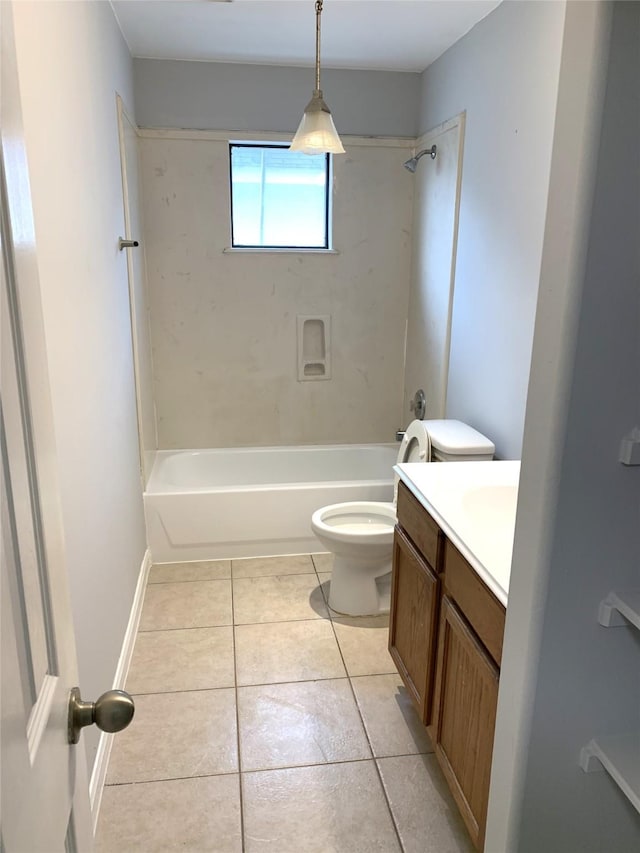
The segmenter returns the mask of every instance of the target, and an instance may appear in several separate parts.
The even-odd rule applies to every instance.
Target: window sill
[[[295,254],[325,254],[336,255],[341,253],[335,249],[315,248],[270,247],[225,247],[222,253],[229,254],[242,253]]]

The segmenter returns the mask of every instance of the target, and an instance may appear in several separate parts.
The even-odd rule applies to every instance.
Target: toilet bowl
[[[350,502],[328,505],[314,512],[311,519],[312,530],[326,550],[334,554],[333,567],[329,591],[329,607],[336,612],[353,616],[375,615],[389,611],[391,570],[398,481],[395,476],[394,503],[374,502]],[[495,448],[492,442],[470,427],[458,421],[443,420],[429,421],[414,420],[406,430],[399,449],[398,463],[411,462],[450,461],[492,459]]]
[[[390,584],[377,581],[391,572],[393,533],[396,520],[396,508],[393,503],[371,502],[349,502],[326,506],[313,514],[311,523],[313,531],[325,548],[334,554],[333,568],[329,594],[329,605],[334,611],[351,615],[367,615],[389,611]]]

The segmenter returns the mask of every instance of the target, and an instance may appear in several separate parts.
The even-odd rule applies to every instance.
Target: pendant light
[[[309,154],[332,153],[345,153],[343,146],[337,132],[329,109],[324,100],[320,84],[320,17],[322,12],[323,0],[316,0],[315,6],[316,16],[316,49],[315,72],[315,87],[312,98],[305,109],[301,122],[290,146],[290,150]]]

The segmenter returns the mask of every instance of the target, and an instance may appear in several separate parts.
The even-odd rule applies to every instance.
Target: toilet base
[[[390,553],[384,557],[376,559],[334,555],[334,562],[329,591],[329,607],[335,612],[351,616],[371,616],[390,612],[390,592],[392,561]]]

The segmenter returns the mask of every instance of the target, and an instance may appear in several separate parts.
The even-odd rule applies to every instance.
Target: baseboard
[[[147,548],[141,564],[135,593],[116,671],[112,689],[124,689],[132,657],[141,614],[147,580],[151,564],[151,551]],[[111,749],[114,735],[102,731],[100,738],[89,786],[89,791],[93,829],[95,835]]]

